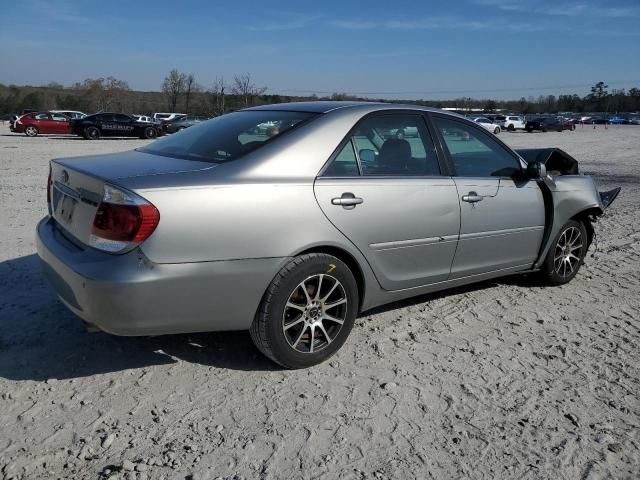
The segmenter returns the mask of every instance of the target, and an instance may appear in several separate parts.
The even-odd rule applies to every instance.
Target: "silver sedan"
[[[255,107],[215,118],[131,152],[51,160],[48,186],[49,214],[37,226],[37,247],[46,276],[64,304],[91,326],[116,335],[151,335],[187,332],[249,329],[256,346],[272,360],[288,368],[307,367],[326,360],[344,344],[359,312],[397,300],[506,275],[535,272],[550,286],[568,282],[577,274],[594,235],[592,224],[619,192],[598,193],[591,178],[579,174],[576,161],[557,148],[515,152],[474,122],[456,115],[416,106],[350,102],[310,102]]]

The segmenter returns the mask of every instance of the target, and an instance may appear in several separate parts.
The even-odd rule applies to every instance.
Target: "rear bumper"
[[[52,219],[47,217],[37,225],[37,249],[45,276],[59,297],[67,307],[84,320],[102,330],[117,335],[154,335],[203,331],[242,330],[249,328],[267,286],[287,258],[276,258],[173,264],[154,264],[137,249],[124,255],[111,255],[89,248],[82,248],[71,242],[56,228]]]

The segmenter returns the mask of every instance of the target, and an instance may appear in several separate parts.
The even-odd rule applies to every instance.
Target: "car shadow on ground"
[[[210,367],[244,371],[270,371],[282,369],[261,354],[255,347],[247,331],[170,335],[154,337],[119,337],[100,332],[89,334],[81,320],[64,307],[44,280],[37,255],[31,255],[0,262],[0,378],[15,380],[28,380],[67,379],[186,361]],[[430,301],[439,298],[493,287],[499,284],[532,285],[532,280],[524,276],[512,276],[412,298],[362,312],[363,317]]]
[[[119,337],[100,332],[89,334],[80,320],[62,305],[43,278],[37,254],[0,262],[0,378],[22,380],[71,379],[105,373],[185,361],[211,367],[250,371],[262,371],[279,370],[277,366],[260,354],[253,344],[247,332],[226,332],[171,335],[155,337]]]

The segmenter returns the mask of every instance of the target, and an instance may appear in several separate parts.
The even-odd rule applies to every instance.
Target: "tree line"
[[[267,94],[267,87],[257,85],[249,73],[236,75],[230,80],[218,76],[208,87],[199,83],[194,75],[181,72],[173,68],[161,82],[161,91],[136,91],[131,89],[126,81],[112,77],[90,78],[67,87],[54,82],[43,86],[21,86],[0,84],[0,114],[11,114],[27,109],[45,110],[64,109],[91,112],[107,111],[142,114],[164,111],[214,116],[249,106],[293,101],[314,100],[372,100],[338,92],[325,96],[295,96]],[[382,98],[374,100],[417,104],[441,108],[450,107],[462,110],[481,109],[489,112],[497,110],[528,114],[566,112],[632,112],[640,110],[640,88],[620,89],[609,89],[605,82],[597,82],[587,95],[567,94],[522,98],[515,100],[476,99],[463,97],[448,100],[390,100]]]

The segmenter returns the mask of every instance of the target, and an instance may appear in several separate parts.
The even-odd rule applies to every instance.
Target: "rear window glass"
[[[287,131],[312,118],[315,114],[304,112],[274,111],[242,111],[224,115],[195,125],[176,134],[156,141],[139,151],[165,156],[217,163],[221,163],[237,159]]]

